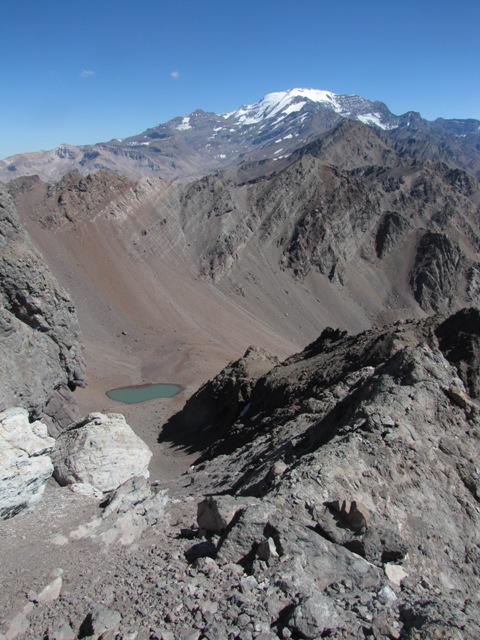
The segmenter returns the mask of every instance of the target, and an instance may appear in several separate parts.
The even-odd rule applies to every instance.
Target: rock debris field
[[[479,591],[479,483],[478,460],[480,433],[478,362],[480,317],[476,310],[464,310],[451,317],[403,322],[353,335],[329,328],[302,352],[280,362],[261,349],[252,348],[206,384],[166,424],[158,437],[188,454],[196,453],[196,463],[176,477],[149,482],[147,466],[151,453],[120,415],[95,413],[69,426],[53,443],[38,422],[30,425],[25,412],[9,410],[0,414],[2,450],[13,451],[22,474],[47,455],[56,479],[19,482],[16,507],[14,486],[2,475],[2,594],[0,629],[2,638],[174,640],[317,638],[480,638]],[[29,485],[30,498],[19,492]]]

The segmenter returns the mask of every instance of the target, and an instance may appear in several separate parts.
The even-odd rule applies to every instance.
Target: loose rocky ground
[[[446,320],[439,317],[368,331],[355,337],[328,329],[301,353],[265,372],[268,356],[254,348],[203,388],[170,423],[179,427],[169,435],[181,447],[192,448],[193,441],[216,426],[214,443],[185,474],[158,483],[152,490],[144,480],[128,481],[103,504],[52,484],[38,509],[3,522],[2,587],[8,595],[2,605],[2,632],[6,638],[71,638],[192,639],[359,638],[472,639],[480,636],[478,560],[479,539],[478,468],[480,425],[475,367],[480,324],[478,312],[471,309]],[[210,388],[219,398],[192,431],[187,427],[198,401]],[[452,356],[452,343],[467,345]],[[220,415],[233,404],[235,411]]]

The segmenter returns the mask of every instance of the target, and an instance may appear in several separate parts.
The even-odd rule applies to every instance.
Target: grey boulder
[[[289,619],[288,625],[291,630],[302,638],[315,638],[342,625],[342,621],[335,609],[334,601],[328,597],[320,594],[306,598],[295,607]]]
[[[86,483],[103,492],[112,491],[134,476],[149,477],[148,465],[152,456],[151,450],[133,431],[122,414],[113,414],[91,413],[85,418],[74,424],[61,434],[57,440],[54,464],[55,468],[54,476],[62,486],[77,483]]]
[[[48,436],[47,426],[38,420],[30,424],[28,412],[22,408],[11,408],[0,413],[0,519],[6,519],[15,515],[23,510],[34,507],[42,497],[46,483],[53,473],[53,466],[50,456],[55,444],[55,440]]]

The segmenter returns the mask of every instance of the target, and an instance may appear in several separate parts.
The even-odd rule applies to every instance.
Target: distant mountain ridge
[[[67,233],[83,226],[95,228],[97,219],[117,228],[135,258],[149,261],[172,245],[176,256],[188,261],[194,277],[211,283],[255,317],[261,317],[296,339],[315,335],[321,301],[331,295],[328,311],[345,324],[354,320],[361,326],[434,312],[448,314],[464,306],[476,306],[480,290],[480,231],[478,221],[480,194],[478,182],[464,170],[397,150],[401,147],[387,131],[343,118],[337,126],[280,160],[275,157],[241,162],[197,179],[173,182],[163,179],[145,178],[136,182],[104,170],[86,177],[72,171],[54,185],[48,185],[35,178],[20,178],[7,185],[27,220],[35,220],[44,230]],[[282,314],[286,291],[297,299]],[[273,322],[266,309],[277,309]]]
[[[295,150],[335,127],[345,119],[357,121],[380,130],[395,140],[401,151],[458,166],[480,178],[480,120],[424,120],[417,112],[409,112],[400,116],[393,115],[383,102],[373,101],[354,95],[345,95],[314,89],[291,89],[287,91],[271,93],[255,103],[242,106],[227,114],[215,114],[198,110],[186,116],[180,116],[128,138],[84,146],[62,145],[53,150],[20,154],[0,161],[0,179],[6,181],[19,176],[38,174],[42,180],[56,181],[75,168],[83,175],[105,169],[133,178],[158,176],[170,179],[203,175],[246,160],[283,159]]]

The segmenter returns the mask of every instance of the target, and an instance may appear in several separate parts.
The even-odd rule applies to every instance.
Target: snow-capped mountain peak
[[[273,120],[279,122],[293,113],[299,112],[307,105],[332,111],[342,117],[358,120],[366,124],[374,125],[383,129],[391,129],[396,127],[398,123],[396,117],[392,115],[383,103],[370,101],[359,96],[337,94],[331,91],[303,88],[296,88],[285,91],[266,94],[258,103],[245,105],[234,111],[221,116],[235,126],[253,126]]]
[[[392,136],[401,138],[402,132],[408,129],[408,138],[413,128],[428,136],[434,130],[436,137],[455,136],[473,157],[478,157],[477,141],[471,135],[478,136],[478,121],[439,121],[429,123],[413,112],[399,116],[393,114],[383,102],[370,100],[354,94],[340,94],[329,91],[309,88],[294,88],[267,94],[256,103],[244,105],[229,113],[221,114],[199,110],[180,116],[130,137],[81,147],[63,145],[56,150],[19,155],[0,161],[0,179],[7,180],[23,175],[37,174],[49,181],[58,179],[68,171],[75,169],[85,174],[106,168],[136,178],[151,175],[172,178],[219,170],[239,162],[268,160],[286,162],[292,153],[303,145],[332,130],[344,120],[357,121],[375,128],[393,132]],[[476,160],[469,161],[468,167],[476,166]]]
[[[238,109],[223,116],[226,119],[231,119],[241,125],[251,125],[258,124],[267,119],[285,115],[301,110],[307,101],[319,103],[331,108],[339,114],[343,110],[336,100],[336,94],[326,91],[311,89],[302,89],[296,88],[287,91],[270,93],[264,96],[259,102],[252,104],[243,106]]]

